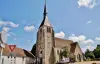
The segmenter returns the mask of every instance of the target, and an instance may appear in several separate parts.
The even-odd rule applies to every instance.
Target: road
[[[69,63],[70,64],[94,64],[92,63],[96,64],[94,63],[99,64],[100,64],[100,61],[84,61],[86,62],[81,62]]]

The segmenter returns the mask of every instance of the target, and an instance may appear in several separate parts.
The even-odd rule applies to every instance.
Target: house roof
[[[62,38],[56,38],[55,36],[55,45],[54,43],[55,47],[66,47],[64,46],[69,45],[74,42],[70,40],[60,39]]]
[[[3,55],[6,56],[12,56],[10,55],[17,57],[34,57],[34,55],[30,52],[24,49],[23,49],[16,47],[14,51],[12,53],[9,47],[9,45],[4,43],[5,44],[5,48],[3,50]],[[1,52],[1,48],[0,46],[0,50]]]
[[[11,51],[8,44],[2,42],[1,36],[1,32],[0,35],[0,47],[2,43],[3,45],[4,43],[5,47],[3,50],[3,55],[8,56],[12,55],[13,53],[13,56],[24,57],[34,57],[34,56],[31,52],[24,49],[23,49],[16,47],[14,51],[12,53]],[[0,48],[0,53],[1,51],[1,46]]]

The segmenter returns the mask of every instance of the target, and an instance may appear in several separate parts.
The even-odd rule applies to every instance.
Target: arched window
[[[57,52],[58,56],[60,53],[58,49]]]
[[[9,59],[9,56],[8,57]]]
[[[79,53],[79,61],[81,61],[81,55]]]
[[[42,31],[42,29],[40,29],[40,34]]]
[[[47,32],[51,33],[51,28],[49,27],[47,27]]]
[[[40,51],[40,54],[42,54],[42,51]]]

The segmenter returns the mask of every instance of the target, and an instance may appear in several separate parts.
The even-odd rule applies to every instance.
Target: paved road
[[[94,64],[92,63],[100,64],[100,61],[88,61],[84,62],[80,62],[70,63],[68,64]]]

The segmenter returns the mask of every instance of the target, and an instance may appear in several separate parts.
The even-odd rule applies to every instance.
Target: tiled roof
[[[70,40],[60,39],[62,38],[56,38],[55,36],[55,45],[54,43],[55,47],[66,47],[64,46],[69,45],[74,42]]]
[[[11,51],[8,44],[5,44],[5,48],[3,50],[3,54],[4,56],[8,56],[12,55],[16,57],[16,56],[19,57],[34,57],[34,55],[30,52],[24,49],[18,48],[16,47],[14,51],[12,53]],[[0,50],[1,52],[1,48],[0,46]]]

